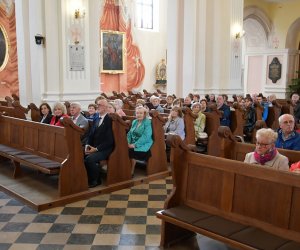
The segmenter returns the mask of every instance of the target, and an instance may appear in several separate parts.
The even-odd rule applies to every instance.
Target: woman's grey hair
[[[64,115],[65,113],[66,115],[66,107],[63,103],[57,102],[56,102],[53,107],[53,111],[55,111],[55,109],[60,109]]]
[[[145,118],[148,114],[148,110],[143,106],[136,106],[135,111],[140,110],[142,110],[144,112]]]
[[[195,106],[199,106],[201,109],[201,103],[199,102],[194,102],[191,107],[192,110]]]
[[[114,103],[117,109],[121,109],[123,106],[123,101],[120,99],[116,99],[115,98]]]
[[[266,138],[269,142],[270,143],[275,143],[277,139],[278,135],[276,131],[275,133],[271,128],[261,128],[263,129],[259,129],[256,133],[256,139],[258,140],[260,138]]]

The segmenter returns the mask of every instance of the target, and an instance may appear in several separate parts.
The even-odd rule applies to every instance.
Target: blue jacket
[[[224,104],[218,109],[221,111],[223,111],[223,115],[220,119],[220,125],[222,126],[226,126],[230,127],[230,107],[228,105]]]
[[[300,151],[300,135],[298,132],[294,131],[291,136],[291,137],[284,141],[283,138],[282,134],[282,130],[280,129],[278,132],[278,137],[275,145],[277,148],[281,148],[286,149]]]
[[[262,120],[265,121],[267,120],[268,116],[268,112],[269,106],[267,102],[262,102],[261,104],[263,107]]]
[[[153,143],[152,134],[152,126],[151,122],[152,121],[147,118],[145,118],[141,123],[139,127],[137,127],[138,123],[138,121],[136,118],[132,123],[132,125],[129,132],[128,131],[127,138],[128,144],[134,144],[135,146],[134,151],[146,152],[149,151]]]

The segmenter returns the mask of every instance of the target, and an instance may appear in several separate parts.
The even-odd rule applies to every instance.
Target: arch
[[[260,23],[263,28],[265,32],[268,38],[272,30],[272,26],[273,26],[271,21],[267,15],[264,11],[255,6],[249,6],[244,8],[244,21],[251,18],[251,19],[255,19],[258,23]]]
[[[268,48],[269,46],[269,42],[268,42],[271,35],[272,29],[272,23],[271,21],[265,12],[256,6],[249,6],[244,8],[244,16],[243,23],[244,29],[246,33],[245,41],[246,47],[245,49],[248,50],[251,48],[255,49]]]
[[[290,26],[287,33],[285,45],[285,48],[293,49],[297,49],[298,50],[300,34],[300,18],[299,18],[295,20]]]
[[[263,26],[262,26],[260,22],[257,21],[257,19],[248,18],[248,19],[244,21],[243,25],[243,29],[244,29],[246,34],[245,39],[246,51],[252,50],[263,49],[268,48],[268,38]]]

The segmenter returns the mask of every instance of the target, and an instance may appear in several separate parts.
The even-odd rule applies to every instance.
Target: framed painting
[[[8,61],[9,55],[9,41],[8,36],[3,25],[1,23],[0,26],[0,72],[4,69]]]
[[[126,39],[125,32],[111,31],[110,31],[105,30],[101,31],[101,46],[102,50],[101,71],[103,73],[116,74],[125,72],[126,60]]]

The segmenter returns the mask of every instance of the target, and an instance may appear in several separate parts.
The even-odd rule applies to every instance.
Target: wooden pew
[[[119,115],[115,114],[108,114],[112,119],[112,125],[113,133],[115,144],[113,152],[110,155],[106,163],[107,165],[107,179],[106,184],[107,186],[121,182],[131,179],[131,162],[129,158],[128,149],[128,144],[127,139],[126,130],[128,130],[128,124],[124,121],[122,119]],[[104,161],[100,163],[101,165],[105,164]]]
[[[234,105],[235,110],[233,111],[231,111],[231,119],[230,128],[232,132],[234,135],[243,137],[244,133],[244,128],[245,122],[244,115],[245,113],[243,109],[238,105]]]
[[[254,105],[256,118],[256,122],[258,120],[262,120],[262,116],[263,110],[264,109],[263,106],[262,107],[259,103],[255,103]]]
[[[250,164],[218,157],[192,153],[178,136],[167,137],[175,152],[175,157],[172,170],[173,180],[173,190],[165,202],[164,210],[157,212],[157,217],[162,219],[161,236],[161,247],[167,247],[174,243],[198,233],[222,242],[237,249],[278,249],[293,250],[300,249],[300,228],[299,224],[300,216],[298,212],[300,208],[300,188],[299,175],[288,172],[278,171],[263,167],[256,167]]]
[[[33,103],[30,103],[28,106],[29,110],[30,108],[31,114],[31,120],[36,122],[40,122],[42,117],[41,117],[39,108]]]
[[[167,164],[167,159],[165,151],[165,138],[163,126],[165,123],[165,119],[156,111],[151,109],[150,113],[152,125],[153,139],[153,144],[151,148],[151,156],[148,161],[147,166],[147,175],[157,174],[158,173],[168,171]]]
[[[275,130],[279,129],[279,123],[278,118],[280,117],[281,113],[281,109],[282,107],[278,102],[274,101],[272,102],[273,106],[268,108],[268,116],[266,122],[267,126],[272,129]]]
[[[0,113],[4,114],[4,115],[17,118],[26,120],[26,116],[24,112],[21,108],[11,106],[11,107],[4,106],[0,106]]]
[[[12,160],[14,164],[14,177],[17,178],[21,173],[20,164],[47,174],[59,174],[58,191],[60,196],[64,196],[81,192],[87,190],[88,186],[86,172],[83,161],[83,154],[80,140],[80,136],[83,130],[75,125],[69,118],[64,118],[63,123],[65,127],[57,127],[15,118],[11,117],[7,117],[0,115],[0,155]]]
[[[112,119],[113,123],[113,131],[115,143],[114,149],[107,161],[102,161],[101,165],[107,164],[107,180],[106,184],[107,186],[126,181],[131,179],[131,162],[129,158],[127,137],[126,132],[129,128],[128,122],[123,121],[123,119],[116,114],[109,114]],[[147,163],[147,176],[164,173],[168,171],[167,165],[167,161],[165,151],[165,145],[163,125],[166,121],[159,115],[158,111],[150,111],[152,124],[153,136],[153,144],[151,148],[151,156]],[[136,117],[131,117],[134,119]]]
[[[0,106],[3,106],[12,107],[13,99],[11,97],[7,96],[5,97],[5,101],[0,101]]]
[[[189,144],[195,145],[195,135],[194,122],[198,116],[193,113],[190,108],[187,108],[186,107],[182,108],[182,110],[184,117],[185,135],[184,143]]]
[[[220,126],[218,130],[219,137],[221,138],[221,146],[222,144],[221,152],[220,156],[229,159],[240,161],[244,161],[246,154],[250,152],[253,152],[255,148],[255,144],[243,143],[238,142],[231,132],[227,127],[221,126]],[[279,148],[280,149],[277,149],[279,153],[286,156],[289,160],[290,164],[297,162],[300,160],[300,153],[299,151],[291,150],[287,150]]]
[[[221,148],[220,141],[220,139],[217,132],[220,125],[220,121],[219,117],[214,114],[205,112],[204,113],[206,116],[206,124],[205,131],[208,135],[207,154],[210,155],[215,156],[219,156]]]
[[[135,109],[123,109],[123,110],[127,117],[128,116],[135,116]]]
[[[136,107],[135,104],[134,104],[130,101],[128,99],[124,99],[123,102],[123,111],[124,109],[131,110],[135,110]]]

